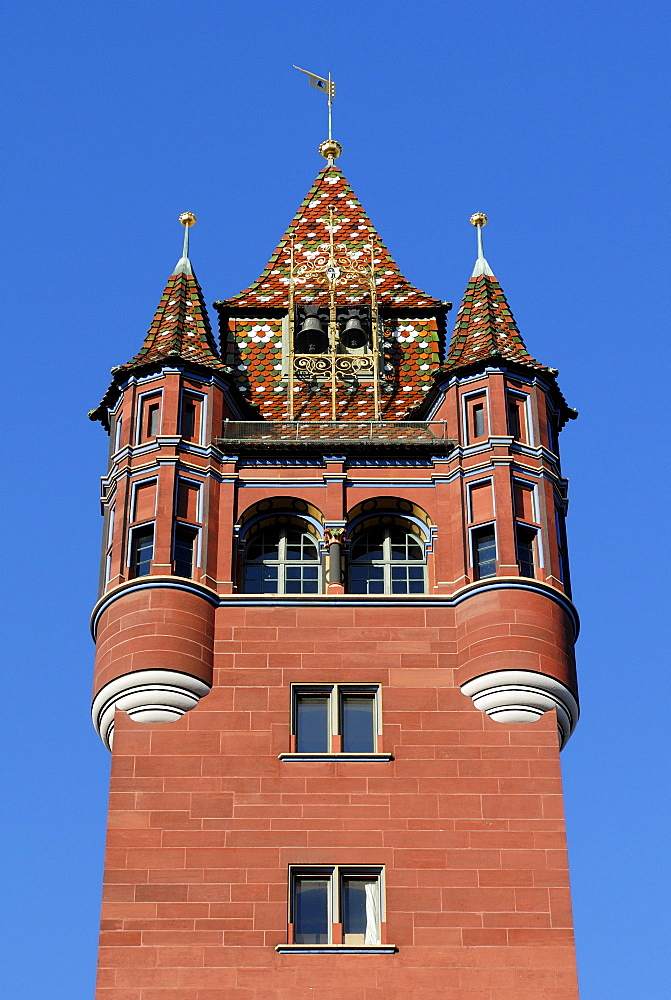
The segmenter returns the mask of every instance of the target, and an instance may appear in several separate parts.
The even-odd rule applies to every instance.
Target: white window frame
[[[465,445],[468,447],[473,447],[482,446],[491,434],[491,419],[489,403],[489,394],[486,387],[485,387],[461,393],[461,412],[462,426]],[[487,426],[486,431],[481,440],[473,441],[468,418],[468,406],[476,397],[483,397],[485,405],[485,409],[487,420]]]
[[[522,402],[524,411],[525,431],[526,440],[513,437],[513,440],[522,445],[533,447],[535,439],[533,425],[531,407],[531,397],[530,393],[519,390],[506,387],[506,420],[508,420],[508,400],[512,398]]]
[[[488,483],[490,484],[492,499],[492,505],[493,517],[496,518],[496,496],[494,488],[494,479],[492,475],[484,478],[467,483],[467,513],[469,524],[472,524],[474,520],[472,506],[472,495],[471,491],[475,488],[481,487]],[[488,524],[486,520],[483,524]]]
[[[137,494],[139,488],[155,483],[154,511],[150,518],[144,520],[152,520],[156,518],[158,493],[158,479],[155,475],[147,478],[133,481],[131,488],[131,502],[130,507],[131,515],[131,519],[130,523],[134,525],[137,520],[136,516]]]
[[[487,580],[493,579],[496,574],[496,566],[498,563],[498,535],[496,521],[492,520],[475,525],[469,527],[469,567],[474,576],[476,563],[474,556],[474,534],[490,527],[492,528],[494,533],[495,555],[495,573],[490,576],[476,578],[478,579]]]
[[[187,525],[191,525],[195,527],[202,523],[203,519],[203,482],[184,476],[177,475],[174,494],[174,519],[178,518],[177,508],[179,492],[179,487],[182,483],[188,486],[197,488],[196,515],[196,523],[188,521],[186,518],[180,518],[180,523]]]
[[[295,865],[289,865],[288,921],[295,937],[295,886],[298,879],[321,881],[327,881],[327,923],[329,942],[314,944],[291,943],[295,950],[319,951],[325,948],[362,952],[372,949],[378,951],[383,948],[392,952],[396,949],[392,946],[384,946],[382,942],[382,928],[386,924],[385,887],[385,865]],[[342,890],[343,881],[348,878],[374,880],[377,884],[376,902],[377,906],[377,916],[376,941],[362,944],[349,944],[344,941]],[[342,944],[333,943],[333,925],[340,925],[343,938]]]
[[[281,532],[278,548],[278,556],[283,552],[285,556],[268,562],[248,560],[247,556],[248,546],[253,542],[257,535],[271,529],[269,525],[252,534],[247,532],[243,544],[242,577],[243,593],[256,593],[245,588],[247,565],[269,565],[277,567],[278,591],[265,591],[280,596],[298,596],[302,594],[322,594],[324,585],[324,571],[320,539],[308,530],[308,521],[300,517],[305,526],[302,530],[296,523],[281,524],[275,529]],[[310,536],[314,543],[317,554],[316,560],[286,560],[286,532],[291,529],[298,529]],[[317,587],[315,591],[286,591],[286,570],[287,566],[317,566]]]
[[[425,539],[411,530],[409,526],[413,523],[400,515],[396,515],[408,525],[406,529],[399,523],[385,524],[383,523],[374,515],[363,521],[350,546],[347,570],[347,593],[361,593],[351,590],[351,572],[357,561],[352,557],[352,553],[362,537],[368,532],[376,528],[384,528],[387,533],[383,542],[383,559],[377,560],[363,561],[357,565],[382,566],[383,572],[383,589],[379,596],[399,596],[411,594],[416,592],[408,590],[395,593],[392,588],[392,567],[406,567],[422,565],[423,569],[423,579],[424,589],[420,593],[426,594],[428,590],[428,569],[427,544]],[[395,528],[400,528],[413,538],[422,549],[423,560],[392,560],[391,555],[391,540],[388,532]],[[378,592],[366,590],[366,594],[378,594]],[[383,516],[388,512],[380,511],[378,515]]]
[[[138,394],[136,405],[135,436],[135,442],[136,446],[152,444],[161,433],[162,428],[163,408],[163,393],[162,389],[158,388],[143,392]],[[144,410],[145,403],[149,401],[152,397],[156,397],[159,403],[159,426],[155,437],[143,441],[143,420],[145,415]]]
[[[321,696],[329,698],[328,717],[329,729],[327,738],[328,746],[326,750],[319,752],[293,751],[279,755],[280,760],[308,759],[313,760],[325,759],[370,760],[393,760],[392,754],[378,752],[382,735],[382,688],[380,683],[313,683],[291,683],[291,731],[292,741],[297,735],[297,701],[299,696],[313,694],[317,697]],[[334,737],[342,738],[340,713],[341,695],[348,692],[373,695],[373,727],[375,738],[374,748],[370,751],[345,752],[332,750]]]
[[[187,445],[190,444],[202,446],[204,442],[207,417],[207,405],[208,399],[207,394],[199,392],[187,387],[182,387],[180,391],[179,414],[179,434],[182,435],[182,418],[184,401],[187,397],[191,397],[200,401],[201,407],[199,432],[195,440],[186,442]]]

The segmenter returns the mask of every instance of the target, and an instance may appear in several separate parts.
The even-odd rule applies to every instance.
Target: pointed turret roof
[[[488,218],[482,213],[476,213],[471,218],[471,223],[478,228],[478,256],[461,305],[456,317],[454,332],[443,369],[453,369],[497,357],[538,369],[554,373],[554,369],[547,368],[535,360],[528,352],[502,289],[484,255],[482,237],[482,229]]]
[[[336,244],[346,243],[351,250],[360,245],[364,254],[372,236],[374,240],[378,301],[380,305],[395,308],[440,308],[441,303],[412,285],[403,275],[388,250],[381,240],[341,170],[330,161],[320,172],[260,277],[246,289],[216,306],[234,308],[241,307],[254,309],[275,308],[288,309],[288,292],[291,241],[293,237],[296,260],[308,258],[329,241],[330,209],[334,211],[334,240]]]
[[[121,371],[168,359],[180,359],[219,369],[225,368],[218,355],[202,292],[187,257],[182,257],[169,279],[141,349],[130,361],[120,367]]]
[[[98,407],[89,412],[90,419],[102,421],[107,427],[107,409],[115,404],[120,392],[120,386],[132,370],[166,362],[188,362],[223,372],[231,371],[220,359],[210,323],[202,291],[193,271],[188,249],[188,228],[196,222],[196,216],[184,212],[180,219],[185,228],[183,253],[169,279],[141,348],[131,360],[112,369],[113,381]]]

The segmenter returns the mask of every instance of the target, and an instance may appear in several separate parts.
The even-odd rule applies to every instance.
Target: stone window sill
[[[278,759],[282,761],[313,762],[343,762],[347,761],[362,762],[386,762],[394,760],[394,755],[387,753],[305,753],[293,752],[295,753],[283,753],[278,755]]]
[[[275,950],[280,954],[291,954],[295,953],[316,954],[393,954],[399,950],[394,944],[354,946],[331,944],[327,945],[321,944],[310,945],[306,944],[280,944],[275,946]]]

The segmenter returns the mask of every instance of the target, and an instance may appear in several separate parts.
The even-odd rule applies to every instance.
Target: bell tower
[[[91,619],[96,647],[93,723],[113,757],[96,1000],[312,1000],[316,997],[399,1000],[578,1000],[559,756],[578,719],[573,648],[579,626],[570,591],[565,531],[567,486],[560,467],[558,437],[571,411],[550,369],[529,355],[499,283],[483,254],[483,213],[470,218],[478,233],[478,257],[449,340],[449,303],[426,294],[404,277],[336,163],[342,147],[331,139],[319,148],[326,161],[263,272],[247,289],[214,303],[221,335],[217,344],[188,252],[192,213],[183,213],[184,247],[138,355],[117,369],[101,404],[89,415],[110,433],[110,459],[101,489],[104,520],[100,594]]]

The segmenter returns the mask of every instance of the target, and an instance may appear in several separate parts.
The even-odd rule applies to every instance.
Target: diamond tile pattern
[[[282,354],[282,320],[276,316],[263,318],[263,310],[288,309],[291,237],[294,241],[294,264],[297,269],[313,260],[319,249],[329,244],[330,209],[333,209],[333,240],[336,247],[344,245],[346,255],[368,264],[373,241],[378,305],[388,312],[380,326],[380,341],[384,354],[383,370],[392,391],[380,394],[380,417],[385,420],[403,419],[423,401],[440,361],[440,337],[436,317],[429,314],[443,310],[442,303],[417,289],[402,275],[339,168],[326,165],[320,173],[259,279],[245,290],[218,305],[228,317],[228,327],[222,322],[222,355],[235,374],[236,383],[267,420],[288,419],[287,366]],[[331,417],[331,383],[320,383],[313,392],[297,380],[294,391],[294,418],[302,420],[323,420]],[[362,380],[356,392],[350,393],[342,382],[338,385],[336,411],[340,420],[374,419],[373,385]],[[329,303],[326,283],[309,281],[295,284],[295,301],[325,306]],[[361,285],[338,286],[337,304],[345,307],[369,300]],[[414,309],[426,310],[427,315],[412,315]],[[246,308],[254,316],[245,315]]]
[[[549,371],[528,353],[505,296],[497,279],[493,276],[481,275],[471,278],[456,318],[455,326],[444,369],[452,369],[497,356],[541,370]]]
[[[261,276],[249,287],[226,301],[225,306],[288,308],[289,258],[291,237],[294,237],[295,261],[297,265],[329,240],[329,208],[334,210],[334,242],[347,244],[350,250],[361,250],[368,261],[370,238],[374,236],[378,301],[381,306],[423,308],[440,306],[440,301],[430,297],[408,282],[375,231],[368,217],[339,168],[327,165],[320,172]],[[312,302],[312,295],[299,296]]]
[[[170,277],[142,347],[136,356],[127,363],[121,366],[121,370],[128,370],[140,365],[170,358],[193,362],[220,370],[227,368],[219,357],[200,286],[192,273],[175,272]]]

